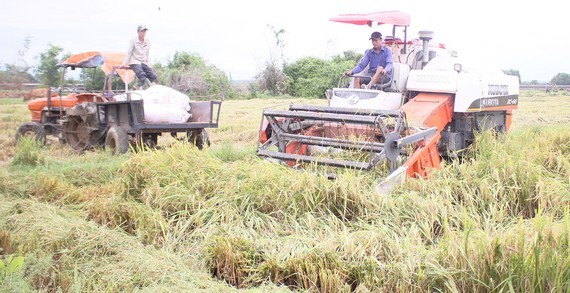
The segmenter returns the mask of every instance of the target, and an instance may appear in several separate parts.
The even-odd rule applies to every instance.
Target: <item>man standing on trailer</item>
[[[382,45],[382,34],[379,32],[372,32],[370,39],[374,48],[366,50],[364,56],[355,68],[346,72],[345,75],[351,76],[355,76],[354,84],[354,88],[362,88],[370,89],[375,84],[379,82],[382,84],[387,82],[391,79],[393,66],[393,58],[391,50],[385,46]],[[367,65],[369,70],[362,72],[366,67]]]
[[[137,29],[138,37],[130,40],[127,55],[122,65],[125,66],[129,65],[136,75],[142,88],[145,89],[149,87],[157,81],[157,75],[152,67],[149,65],[150,61],[149,54],[150,44],[150,40],[146,37],[147,27],[143,25],[139,25]]]

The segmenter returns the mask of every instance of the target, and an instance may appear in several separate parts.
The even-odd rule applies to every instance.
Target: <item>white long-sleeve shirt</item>
[[[142,64],[140,63],[150,64],[149,51],[150,45],[150,41],[147,37],[141,42],[138,38],[131,39],[129,43],[129,48],[127,52],[127,55],[123,63],[128,65],[133,64]]]

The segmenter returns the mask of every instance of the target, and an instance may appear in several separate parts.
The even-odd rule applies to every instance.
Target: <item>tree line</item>
[[[341,73],[354,66],[363,55],[354,51],[347,51],[327,59],[312,57],[305,57],[292,62],[284,62],[282,34],[286,31],[272,29],[275,33],[277,53],[273,52],[263,68],[247,86],[247,92],[239,92],[232,86],[230,78],[221,70],[215,66],[206,62],[202,57],[197,54],[189,52],[177,52],[165,64],[159,63],[152,64],[159,77],[160,83],[192,96],[201,97],[206,97],[218,94],[222,92],[229,98],[241,96],[250,97],[288,95],[296,97],[323,97],[326,90],[334,87],[345,86],[348,80],[343,80]],[[5,64],[0,70],[0,84],[10,84],[17,88],[26,83],[39,83],[43,86],[55,87],[59,85],[61,77],[61,70],[56,65],[70,56],[62,47],[50,44],[38,57],[38,66],[29,66],[22,58],[15,64]],[[67,83],[83,83],[86,88],[95,90],[103,88],[104,80],[104,73],[98,68],[94,70],[87,70],[80,74],[82,81],[66,80]],[[550,84],[565,85],[570,85],[570,75],[565,73],[559,73],[550,80]],[[520,79],[520,74],[518,70],[511,69],[502,71],[506,74],[516,76]],[[24,50],[18,53],[23,58]],[[29,38],[24,47],[29,46]]]

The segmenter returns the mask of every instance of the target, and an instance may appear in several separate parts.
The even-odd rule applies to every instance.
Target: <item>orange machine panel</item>
[[[36,122],[40,122],[43,109],[48,106],[48,98],[41,98],[30,101],[28,104],[28,108],[32,114],[32,121]],[[77,98],[73,95],[67,95],[69,96],[59,97],[59,96],[51,98],[51,108],[61,108],[59,107],[67,108],[71,108],[77,104]]]
[[[453,114],[453,94],[433,93],[421,93],[400,108],[406,112],[406,117],[409,125],[428,127],[437,127],[438,131],[442,131],[446,124],[451,121]]]
[[[440,133],[451,120],[453,116],[453,94],[426,93],[422,93],[401,107],[406,113],[409,125],[418,126],[427,128],[432,127],[437,127],[438,131],[435,135],[426,139],[421,144],[404,164],[407,168],[407,177],[426,177],[432,169],[440,169],[441,159],[437,148],[437,144],[441,136]]]

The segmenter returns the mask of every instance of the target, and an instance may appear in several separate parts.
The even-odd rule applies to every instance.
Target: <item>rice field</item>
[[[380,195],[374,192],[378,174],[345,170],[339,172],[336,180],[330,180],[317,170],[298,171],[260,159],[255,154],[262,109],[292,103],[326,104],[326,100],[278,98],[224,101],[219,128],[209,130],[212,146],[201,151],[183,142],[161,139],[161,150],[131,152],[117,157],[100,149],[80,155],[53,139],[43,148],[26,139],[16,146],[14,138],[18,125],[30,119],[26,106],[19,98],[0,99],[0,291],[163,292],[291,292],[477,292],[500,291],[529,292],[570,292],[570,94],[547,95],[538,91],[522,92],[510,135],[496,139],[487,133],[478,137],[471,156],[462,162],[448,162],[428,179],[411,180],[390,194]]]

